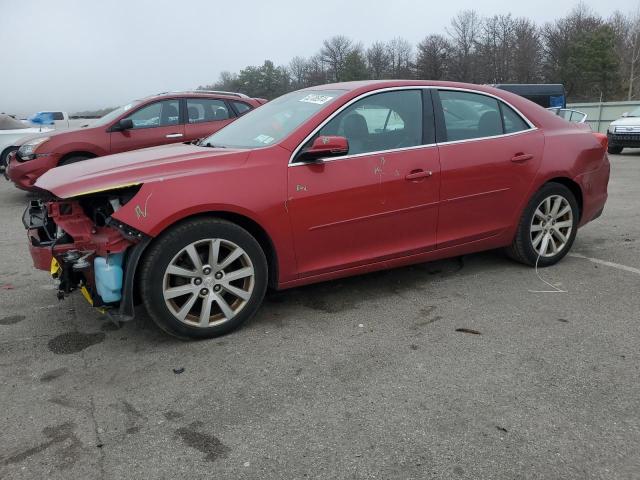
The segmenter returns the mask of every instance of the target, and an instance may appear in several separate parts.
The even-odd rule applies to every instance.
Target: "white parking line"
[[[621,270],[636,274],[636,275],[640,275],[640,269],[616,263],[589,257],[576,253],[569,253],[568,256],[578,258],[585,259],[595,263],[615,268]]]

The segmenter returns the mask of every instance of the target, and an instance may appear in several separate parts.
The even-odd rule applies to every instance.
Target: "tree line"
[[[311,86],[342,81],[374,79],[420,79],[457,81],[484,84],[513,83],[563,83],[570,101],[605,101],[635,99],[640,95],[638,77],[640,73],[640,13],[629,15],[618,11],[606,19],[594,13],[581,2],[566,16],[544,25],[538,25],[529,19],[505,14],[483,17],[473,10],[462,11],[452,18],[444,34],[429,34],[415,46],[401,37],[375,42],[367,46],[341,34],[324,40],[319,51],[310,57],[295,57],[286,65],[277,66],[269,60],[258,66],[248,66],[236,73],[224,71],[214,84],[197,87],[203,89],[238,91],[251,96],[271,99],[290,91]]]

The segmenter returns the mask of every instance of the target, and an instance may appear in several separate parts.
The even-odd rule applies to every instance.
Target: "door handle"
[[[173,134],[168,134],[164,137],[169,138],[179,138],[183,137],[183,134],[179,133],[171,133]]]
[[[533,155],[531,154],[530,154],[519,153],[514,156],[511,159],[512,162],[519,163],[527,161],[533,159]]]
[[[428,177],[432,176],[432,171],[427,171],[423,170],[419,169],[421,170],[415,170],[405,176],[405,179],[410,181]]]

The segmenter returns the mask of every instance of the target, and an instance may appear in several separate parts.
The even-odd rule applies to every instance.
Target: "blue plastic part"
[[[124,252],[116,254],[109,254],[108,257],[96,257],[94,261],[94,271],[96,288],[97,292],[102,299],[104,303],[110,303],[119,301],[122,296],[123,271],[122,266],[124,258]]]

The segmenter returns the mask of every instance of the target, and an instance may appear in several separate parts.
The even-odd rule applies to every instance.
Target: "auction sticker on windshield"
[[[314,94],[309,94],[298,101],[303,102],[317,104],[321,105],[331,100],[334,97],[324,95]]]
[[[274,139],[275,138],[268,135],[262,134],[254,138],[255,141],[266,144],[272,143]]]

